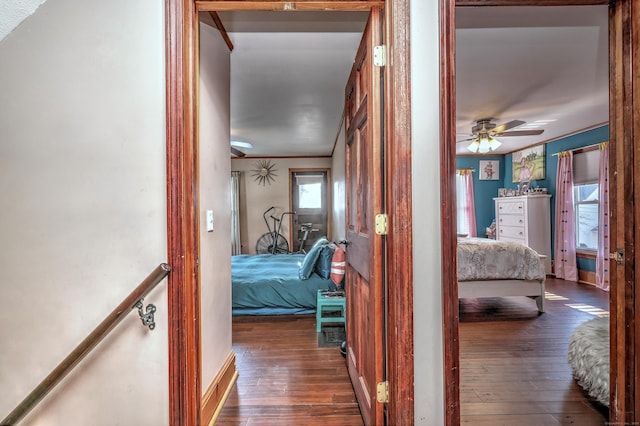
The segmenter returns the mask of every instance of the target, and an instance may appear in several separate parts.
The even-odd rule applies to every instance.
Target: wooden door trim
[[[201,364],[200,340],[199,283],[197,269],[197,257],[199,248],[198,215],[198,192],[196,97],[196,78],[197,16],[194,5],[191,0],[165,0],[165,19],[166,121],[167,209],[168,258],[173,270],[168,282],[168,333],[169,421],[171,425],[200,424],[201,394]]]
[[[395,182],[402,182],[403,186],[390,187],[387,206],[391,217],[391,231],[388,237],[387,257],[393,273],[389,281],[387,335],[396,360],[390,367],[387,377],[391,384],[391,401],[388,407],[390,424],[410,424],[414,422],[413,333],[412,249],[410,244],[411,230],[411,169],[409,47],[409,0],[347,1],[225,1],[165,0],[165,59],[166,81],[167,211],[168,257],[173,269],[169,282],[169,416],[171,425],[199,424],[201,403],[199,313],[199,284],[196,263],[198,250],[197,231],[197,155],[196,56],[198,11],[249,10],[283,10],[293,5],[298,10],[366,11],[374,7],[385,8],[388,43],[394,63],[385,74],[388,100],[386,100],[387,152],[393,154],[387,164],[386,176],[393,176]]]
[[[640,418],[640,397],[636,349],[640,340],[640,294],[638,294],[635,256],[638,251],[640,216],[640,179],[637,172],[640,147],[638,136],[640,129],[640,74],[638,70],[640,59],[637,54],[640,48],[640,25],[639,21],[640,5],[637,1],[613,1],[610,7],[610,99],[618,100],[610,102],[610,192],[610,244],[611,252],[620,247],[625,249],[625,264],[620,266],[611,261],[611,298],[610,333],[611,337],[610,380],[610,423],[615,424],[636,424]]]
[[[252,1],[244,0],[195,0],[196,6],[198,11],[307,11],[367,11],[374,7],[384,7],[385,0],[365,0],[357,1],[329,0],[320,1],[316,0],[300,0],[290,1],[282,0],[278,1],[268,0],[256,0]]]
[[[387,352],[387,378],[390,384],[387,417],[388,425],[409,425],[415,423],[414,410],[414,370],[413,273],[412,188],[411,112],[410,31],[410,1],[402,1],[389,1],[384,11],[385,27],[385,43],[394,47],[386,50],[391,54],[385,72],[385,122],[386,189],[386,211],[389,216],[390,228],[386,247],[387,263],[387,322],[386,326]]]
[[[456,170],[455,161],[456,104],[455,69],[455,0],[440,0],[440,48],[441,52],[440,67],[441,114],[440,119],[441,134],[440,153],[441,168],[440,172],[441,220],[442,232],[441,236],[442,264],[443,336],[445,419],[445,424],[450,425],[460,424],[459,369],[458,293],[457,282],[457,257],[455,175]]]
[[[608,5],[610,0],[521,0],[455,0],[456,7],[467,7],[490,6],[581,6]]]
[[[635,355],[635,348],[640,340],[640,296],[636,288],[635,257],[640,239],[640,209],[633,207],[640,205],[640,178],[634,169],[640,155],[640,144],[632,138],[640,132],[640,97],[639,78],[640,58],[632,53],[640,50],[640,6],[637,1],[627,0],[612,1],[586,0],[441,0],[441,22],[440,29],[441,69],[441,148],[448,153],[440,153],[443,167],[450,168],[451,160],[455,161],[455,153],[452,147],[455,134],[455,120],[448,119],[455,116],[455,103],[449,100],[455,99],[455,34],[450,34],[451,28],[455,29],[455,6],[553,6],[610,5],[609,31],[610,37],[610,115],[616,119],[610,121],[610,158],[614,160],[610,165],[611,228],[611,248],[625,247],[627,261],[623,267],[611,266],[611,374],[610,422],[632,424],[638,420],[636,413],[640,413],[640,394],[637,390],[640,385],[636,372],[639,368]],[[452,312],[444,315],[445,383],[455,389],[446,388],[445,399],[447,424],[460,424],[458,368],[459,360],[457,340],[454,344],[446,341],[457,335],[458,318],[452,314],[458,302],[455,288],[456,278],[443,267],[443,308]],[[441,187],[443,223],[442,244],[443,259],[446,255],[455,255],[455,240],[445,224],[456,216],[449,215],[455,204],[452,170],[441,170]],[[616,218],[618,211],[622,217]]]

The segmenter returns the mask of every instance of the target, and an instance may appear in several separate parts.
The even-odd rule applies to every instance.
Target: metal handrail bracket
[[[163,263],[158,266],[96,327],[61,363],[7,416],[2,420],[1,425],[15,425],[49,393],[84,357],[107,336],[112,329],[121,322],[132,309],[137,308],[136,304],[163,280],[172,269],[168,264]]]

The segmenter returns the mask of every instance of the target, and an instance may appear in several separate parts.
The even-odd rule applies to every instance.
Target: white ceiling
[[[456,125],[459,139],[467,138],[476,119],[495,118],[498,125],[516,119],[527,122],[512,130],[544,129],[544,133],[538,136],[508,137],[498,138],[504,144],[495,152],[505,153],[608,122],[608,6],[581,6],[577,7],[534,7],[456,8],[456,109]],[[467,155],[468,142],[457,143],[456,152]]]
[[[456,120],[459,140],[468,137],[475,120],[493,117],[498,125],[516,119],[528,123],[512,130],[528,130],[539,120],[544,120],[544,133],[538,136],[500,138],[503,144],[495,153],[505,153],[608,122],[608,14],[606,6],[580,6],[576,7],[546,7],[456,8],[457,113]],[[220,16],[234,44],[231,60],[231,139],[251,142],[255,148],[244,151],[250,156],[293,156],[330,155],[339,129],[344,101],[344,89],[366,20],[366,14],[350,12],[221,12]],[[456,144],[458,154],[468,154],[466,142]]]
[[[254,149],[241,149],[249,156],[319,156],[331,154],[342,117],[345,87],[368,15],[362,13],[324,12],[220,12],[220,17],[234,46],[231,56],[231,139],[251,143]]]
[[[0,3],[0,40],[3,39],[25,19],[35,12],[38,7],[47,0],[2,0]]]

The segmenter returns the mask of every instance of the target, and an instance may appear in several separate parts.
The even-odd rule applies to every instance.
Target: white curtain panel
[[[231,231],[232,255],[237,255],[241,254],[240,216],[239,207],[239,190],[240,186],[239,184],[241,172],[239,171],[231,171]]]
[[[476,225],[474,199],[473,179],[472,170],[465,169],[457,170],[456,177],[456,191],[457,213],[457,234],[465,234],[470,237],[476,237]]]
[[[573,281],[578,281],[578,271],[576,257],[576,243],[573,186],[573,154],[571,151],[559,152],[558,167],[556,181],[555,228],[555,254],[554,258],[555,262],[555,273],[557,278]]]

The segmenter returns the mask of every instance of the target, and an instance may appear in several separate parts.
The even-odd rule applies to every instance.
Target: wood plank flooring
[[[593,403],[574,382],[566,357],[568,340],[574,328],[581,323],[608,310],[608,294],[589,286],[550,278],[547,283],[547,312],[539,316],[534,301],[526,298],[463,299],[460,303],[460,327],[461,403],[462,423],[470,425],[604,425],[607,417],[606,409]],[[239,378],[217,421],[216,425],[363,425],[344,362],[337,347],[318,348],[314,316],[289,316],[285,317],[233,317],[233,342]]]
[[[474,425],[604,425],[607,417],[606,408],[590,400],[574,381],[567,359],[568,340],[575,327],[585,321],[608,312],[608,294],[590,286],[562,280],[548,279],[546,287],[547,294],[546,313],[539,315],[534,301],[523,297],[474,299],[461,299],[460,314],[461,419],[463,424]]]
[[[347,426],[363,424],[350,380],[347,372],[345,360],[341,355],[338,347],[317,347],[317,335],[315,329],[315,315],[278,317],[233,317],[233,348],[236,354],[236,363],[239,377],[215,425],[306,425]]]

